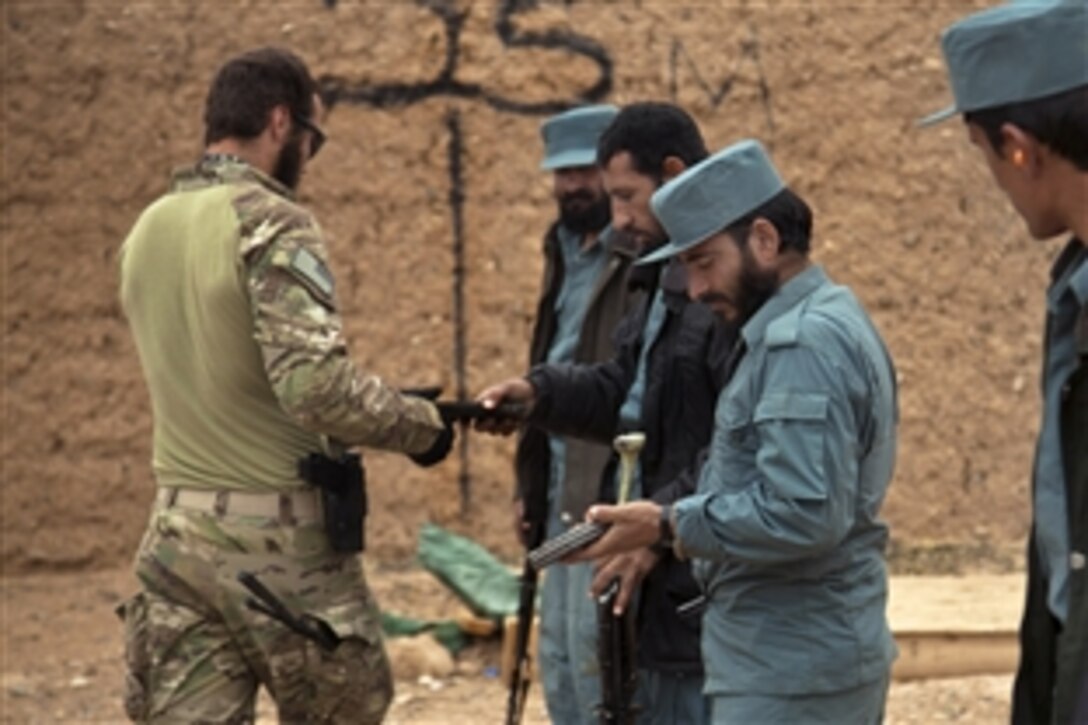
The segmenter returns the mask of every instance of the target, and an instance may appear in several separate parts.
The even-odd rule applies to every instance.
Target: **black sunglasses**
[[[293,120],[303,128],[311,133],[310,158],[315,157],[326,141],[327,137],[324,131],[315,124],[308,118],[297,113],[292,113]]]

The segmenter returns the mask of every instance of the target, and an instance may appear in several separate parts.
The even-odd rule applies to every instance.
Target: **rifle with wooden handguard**
[[[505,725],[518,725],[522,719],[530,685],[532,664],[529,648],[529,642],[534,616],[539,568],[534,566],[527,554],[520,579],[519,599],[515,640],[515,659],[510,681]],[[529,550],[539,546],[545,537],[547,517],[547,486],[530,487],[523,493],[523,519],[527,525],[525,543]]]
[[[601,725],[634,725],[639,709],[632,704],[637,684],[635,619],[630,605],[617,617],[612,611],[620,589],[620,581],[617,577],[596,601],[598,624],[598,655],[601,683],[601,702],[598,706],[597,713]]]
[[[596,709],[601,725],[633,725],[638,709],[632,705],[637,679],[635,657],[636,638],[633,612],[629,606],[619,618],[612,612],[620,589],[620,580],[616,577],[597,601],[598,639],[598,662],[600,670],[602,701]],[[583,522],[544,542],[529,552],[527,560],[537,571],[552,565],[599,540],[609,530],[609,525],[597,522]],[[617,503],[621,504],[627,502],[638,457],[645,440],[642,433],[630,433],[616,437],[614,445],[621,458],[620,482]]]
[[[598,634],[598,658],[601,678],[602,700],[597,709],[600,725],[634,725],[639,710],[633,703],[637,681],[636,660],[636,639],[634,613],[630,603],[618,617],[614,614],[613,609],[621,587],[621,580],[617,576],[597,600]],[[632,432],[615,437],[613,444],[620,457],[620,476],[617,504],[622,505],[628,501],[640,453],[645,443],[645,434],[638,432]],[[608,527],[602,527],[600,533],[594,532],[599,539]],[[583,537],[591,536],[588,531]]]

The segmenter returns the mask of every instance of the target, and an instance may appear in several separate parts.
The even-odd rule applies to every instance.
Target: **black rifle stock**
[[[524,561],[520,587],[514,665],[511,675],[505,725],[517,725],[521,722],[531,680],[531,664],[528,646],[534,615],[538,576],[538,570],[527,555]],[[528,525],[525,542],[528,549],[538,547],[544,538],[547,518],[547,488],[541,485],[539,490],[526,490],[523,500],[523,519]]]
[[[505,420],[509,419],[520,420],[526,416],[527,408],[525,404],[517,402],[500,402],[495,408],[485,408],[480,402],[469,400],[439,400],[442,390],[442,386],[424,386],[420,387],[403,388],[398,391],[403,395],[424,398],[435,404],[445,422],[450,423],[458,422],[469,423],[479,420]]]
[[[598,636],[598,657],[601,674],[602,700],[597,712],[601,725],[634,725],[638,709],[632,703],[637,683],[637,675],[634,662],[636,641],[635,624],[631,607],[626,608],[623,614],[617,617],[612,610],[620,589],[620,582],[617,577],[597,600]]]
[[[444,420],[448,422],[458,422],[467,423],[479,420],[520,420],[524,418],[527,410],[525,404],[504,402],[493,408],[486,408],[480,403],[473,401],[447,401],[437,400],[435,404]]]

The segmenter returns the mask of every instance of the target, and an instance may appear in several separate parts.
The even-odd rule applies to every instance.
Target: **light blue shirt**
[[[619,410],[620,427],[625,431],[639,431],[642,421],[642,407],[646,384],[649,353],[656,343],[664,324],[667,310],[664,299],[664,291],[659,288],[653,298],[648,310],[642,333],[642,343],[637,363],[635,378]],[[635,469],[629,495],[630,501],[641,497],[641,463]],[[617,467],[616,480],[617,494],[620,490],[621,469]]]
[[[697,558],[694,569],[710,600],[703,621],[703,648],[708,694],[797,695],[841,691],[886,677],[896,651],[886,619],[887,581],[883,554],[889,533],[878,514],[894,469],[898,412],[895,370],[882,340],[855,296],[846,288],[832,283],[820,267],[810,266],[789,281],[746,323],[740,335],[748,350],[718,401],[709,458],[702,472],[697,493],[676,503],[677,533],[684,551]]]
[[[1069,265],[1050,287],[1047,297],[1047,329],[1042,376],[1043,414],[1034,467],[1034,528],[1041,566],[1048,582],[1047,600],[1050,612],[1064,624],[1068,613],[1068,577],[1070,569],[1070,550],[1065,482],[1060,434],[1062,390],[1078,364],[1075,335],[1075,325],[1079,311],[1088,301],[1088,250],[1082,247]]]
[[[561,224],[557,228],[557,238],[563,266],[563,282],[555,301],[556,330],[546,358],[546,363],[565,363],[573,361],[586,311],[596,286],[597,280],[607,261],[612,227],[606,227],[591,246],[582,250],[583,235],[572,232]],[[549,511],[556,512],[561,487],[565,477],[565,444],[562,437],[549,435],[551,465],[548,495]],[[556,533],[549,529],[549,535]]]

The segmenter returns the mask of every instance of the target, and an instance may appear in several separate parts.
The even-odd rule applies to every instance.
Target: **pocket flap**
[[[380,620],[375,609],[363,601],[348,602],[327,606],[311,613],[325,621],[336,634],[342,639],[354,637],[372,643],[379,641],[381,637]]]
[[[809,393],[788,392],[769,394],[765,395],[757,405],[755,413],[755,422],[760,423],[773,420],[797,420],[820,421],[826,419],[828,404],[828,395],[821,393]]]

